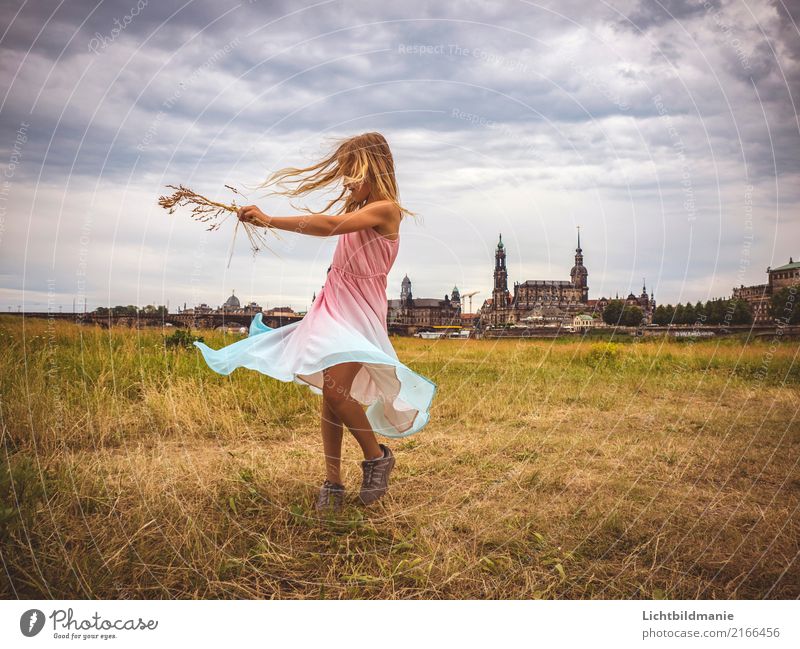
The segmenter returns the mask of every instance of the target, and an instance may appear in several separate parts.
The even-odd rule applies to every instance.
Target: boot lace
[[[376,465],[373,463],[367,463],[365,470],[363,482],[363,486],[366,486],[372,483],[373,472]]]

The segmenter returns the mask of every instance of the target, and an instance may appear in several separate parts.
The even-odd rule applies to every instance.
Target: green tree
[[[779,320],[787,324],[796,324],[800,323],[800,293],[797,286],[790,287],[784,287],[773,294],[770,299],[769,310],[770,317],[774,320]]]
[[[746,300],[740,299],[736,299],[732,321],[733,324],[751,324],[753,321],[753,315],[751,306]]]
[[[621,320],[623,308],[623,304],[621,300],[612,300],[608,302],[603,311],[602,316],[604,323],[611,325],[616,325],[621,324],[620,320]]]
[[[695,319],[698,323],[703,324],[707,324],[707,319],[708,319],[706,311],[701,301],[698,300],[694,306],[695,314]]]
[[[622,322],[626,326],[640,326],[644,317],[644,312],[640,307],[633,305],[628,305],[623,308]]]
[[[710,325],[715,325],[720,323],[719,316],[716,300],[707,300],[704,307],[704,312],[706,316],[705,324]]]
[[[627,305],[621,300],[612,300],[606,305],[602,315],[603,321],[607,324],[621,326],[640,326],[644,317],[644,313],[640,307],[633,305]]]
[[[112,312],[114,316],[135,316],[138,312],[138,308],[134,305],[129,305],[125,306],[121,305],[117,305],[112,308]]]
[[[696,311],[693,305],[687,302],[687,303],[684,309],[684,315],[685,323],[693,325],[696,324],[697,320]]]
[[[724,323],[727,309],[727,300],[720,298],[716,298],[711,303],[711,312],[712,314],[711,319],[713,323],[718,325]]]

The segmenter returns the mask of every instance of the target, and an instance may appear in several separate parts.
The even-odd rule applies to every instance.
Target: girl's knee
[[[349,402],[349,393],[341,388],[334,385],[330,386],[324,384],[323,389],[323,398],[332,409],[336,410]]]
[[[323,371],[323,398],[328,401],[331,407],[336,410],[349,405],[353,400],[350,395],[350,384],[353,378],[337,367],[336,371],[328,369]]]

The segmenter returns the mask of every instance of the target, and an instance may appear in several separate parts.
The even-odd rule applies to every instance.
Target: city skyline
[[[274,309],[287,306],[299,313],[305,312],[310,308],[313,297],[317,291],[313,291],[307,305],[301,308],[287,300],[268,303],[255,297],[250,296],[236,295],[236,289],[232,288],[230,294],[216,302],[211,298],[192,304],[184,300],[168,301],[161,303],[152,301],[143,303],[123,302],[114,302],[92,306],[87,303],[86,308],[89,312],[99,307],[126,306],[132,304],[140,308],[150,305],[157,307],[162,306],[169,306],[169,313],[177,313],[179,309],[188,309],[204,305],[220,310],[224,304],[231,296],[235,296],[241,300],[243,304],[255,302],[264,310]],[[460,287],[456,284],[461,294],[472,293],[473,310],[469,312],[467,298],[462,298],[461,303],[466,308],[461,311],[467,313],[477,313],[484,301],[492,297],[492,290],[474,292]],[[589,300],[593,302],[603,298],[611,300],[618,299],[625,299],[629,294],[638,295],[635,288],[630,288],[625,291],[616,290],[599,295],[592,294],[591,280],[588,285],[589,291]],[[733,297],[734,291],[744,284],[737,286],[731,286],[731,290],[728,294],[694,299],[688,298],[679,302],[662,301],[658,299],[658,304],[695,304],[699,301],[703,302],[716,299],[729,299]],[[63,312],[82,312],[81,304],[73,303],[69,309],[65,308],[70,305],[56,304],[51,307],[56,311]],[[391,292],[391,282],[387,286],[387,298],[390,303],[401,295],[403,281],[401,278],[396,295]],[[508,275],[511,285],[528,281],[532,279],[509,273]],[[453,286],[437,293],[423,295],[415,294],[419,297],[436,299],[445,294],[449,294]],[[582,263],[586,257],[583,247],[580,242],[579,225],[578,230],[578,238],[577,243]],[[0,312],[13,312],[21,310],[21,306],[6,305]],[[512,269],[516,266],[523,267],[522,260],[514,260],[511,264]],[[29,308],[28,311],[46,311],[48,306],[46,302],[43,309]],[[565,280],[564,276],[543,279],[550,280]],[[647,279],[644,275],[641,279],[643,288],[647,283]],[[656,294],[652,287],[648,291],[652,297]],[[761,284],[766,280],[762,279],[753,283],[755,285]],[[416,275],[409,275],[407,271],[403,276],[412,278]],[[394,276],[398,272],[394,268],[390,276]],[[498,236],[502,242],[502,233],[498,233]],[[793,259],[790,255],[788,260],[791,264]],[[766,267],[763,272],[768,275]],[[565,276],[569,276],[568,270]]]
[[[392,148],[402,203],[419,215],[403,223],[399,253],[386,292],[392,299],[407,272],[421,295],[437,295],[455,286],[491,293],[486,275],[498,229],[518,264],[515,277],[563,278],[578,223],[592,274],[591,297],[637,291],[643,275],[661,303],[693,302],[731,294],[732,286],[761,284],[766,267],[786,263],[800,237],[800,133],[793,106],[800,105],[800,57],[795,16],[775,3],[672,2],[668,11],[657,3],[628,0],[595,4],[565,0],[537,5],[473,4],[460,8],[414,1],[399,7],[383,5],[197,2],[188,7],[170,1],[149,4],[116,33],[111,30],[131,6],[105,1],[90,11],[76,4],[21,6],[0,45],[0,66],[9,82],[0,113],[0,308],[70,306],[86,298],[89,304],[213,302],[236,285],[246,299],[303,310],[322,284],[336,241],[288,233],[253,259],[245,236],[239,236],[228,268],[232,224],[210,233],[180,210],[170,216],[156,203],[168,183],[182,183],[219,200],[232,199],[226,183],[242,189],[246,199],[274,216],[297,213],[283,197],[265,196],[255,186],[281,166],[309,164],[320,157],[329,138],[369,131],[383,132]],[[329,192],[294,204],[320,210]]]

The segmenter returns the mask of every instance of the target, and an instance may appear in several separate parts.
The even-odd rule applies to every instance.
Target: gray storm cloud
[[[402,200],[422,218],[404,224],[401,252],[388,283],[393,298],[405,273],[413,279],[415,296],[441,296],[455,285],[486,298],[491,290],[492,252],[499,231],[504,232],[511,280],[568,277],[579,224],[592,298],[640,289],[643,275],[660,303],[728,296],[733,285],[763,282],[766,266],[786,263],[800,237],[798,205],[800,40],[797,7],[779,2],[500,2],[387,4],[378,2],[164,2],[121,0],[96,5],[6,2],[0,48],[3,88],[0,110],[0,309],[45,308],[49,298],[69,310],[76,294],[85,294],[89,305],[203,302],[217,305],[234,289],[244,299],[305,309],[323,281],[335,241],[307,237],[275,246],[283,261],[265,251],[253,260],[243,239],[227,270],[228,235],[206,232],[181,214],[167,215],[155,203],[165,184],[180,182],[223,198],[224,183],[252,187],[277,167],[308,162],[321,153],[325,138],[372,130],[383,131],[394,150]],[[288,201],[251,192],[252,200],[274,215],[293,213]],[[743,244],[751,218],[754,236],[745,272],[739,270]]]

